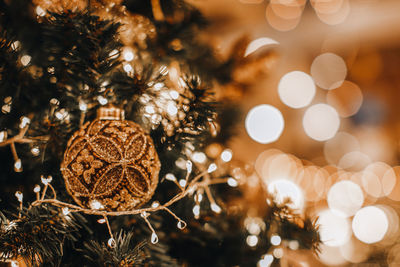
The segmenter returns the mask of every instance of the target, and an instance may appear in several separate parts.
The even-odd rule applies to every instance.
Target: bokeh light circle
[[[368,206],[359,210],[355,215],[353,219],[352,226],[353,231],[355,236],[361,241],[368,244],[377,243],[383,239],[388,229],[388,219],[384,211],[379,208],[375,206]]]
[[[340,181],[333,185],[329,190],[327,199],[328,205],[331,210],[334,214],[339,216],[348,217],[354,215],[361,207],[364,201],[363,193],[360,187],[352,181],[344,180],[345,181]]]
[[[276,108],[270,105],[263,104],[255,107],[251,109],[248,113],[245,121],[245,125],[248,135],[255,141],[264,144],[271,143],[277,140],[280,136],[284,128],[284,120],[282,115],[280,111]]]
[[[325,53],[316,57],[313,62],[311,66],[311,75],[318,86],[322,88],[327,90],[331,90],[337,88],[342,85],[346,77],[347,73],[347,69],[345,61],[339,56],[333,53]]]
[[[308,108],[305,113],[303,119],[303,126],[306,133],[309,137],[315,140],[320,141],[325,141],[330,139],[334,137],[339,128],[340,124],[340,120],[338,114],[334,108],[326,104],[317,104]]]
[[[293,71],[284,75],[281,79],[278,86],[278,90],[279,96],[282,102],[288,106],[294,108],[301,108],[306,106],[310,104],[314,97],[316,92],[316,87],[313,80],[310,75],[300,71]]]
[[[354,83],[348,81],[344,81],[342,85],[334,90],[330,90],[327,95],[327,103],[335,108],[338,112],[341,117],[348,117],[353,115],[357,113],[361,106],[363,101],[363,96],[360,88]]]
[[[287,203],[290,208],[297,210],[302,210],[304,205],[304,197],[302,192],[298,185],[293,182],[289,180],[284,179],[280,179],[271,182],[268,186],[268,192],[274,196],[274,200],[279,204],[284,204],[287,199],[291,199],[289,203]]]
[[[320,232],[321,241],[327,246],[336,247],[343,245],[348,242],[351,236],[351,229],[349,221],[345,218],[341,216],[338,216],[330,210],[324,210],[318,214],[319,218],[318,221]]]

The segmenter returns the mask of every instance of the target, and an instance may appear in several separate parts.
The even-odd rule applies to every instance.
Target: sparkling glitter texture
[[[99,202],[101,209],[109,211],[124,211],[136,208],[150,200],[158,184],[158,175],[160,168],[160,162],[153,143],[151,139],[138,124],[123,119],[123,112],[115,107],[103,107],[100,111],[97,119],[87,123],[71,137],[68,142],[61,167],[67,190],[79,205],[86,208],[90,208],[93,201]]]

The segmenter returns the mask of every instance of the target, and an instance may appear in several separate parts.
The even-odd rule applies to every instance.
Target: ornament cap
[[[123,120],[125,119],[124,110],[121,109],[110,104],[110,105],[105,106],[101,107],[97,110],[97,118],[101,120]]]

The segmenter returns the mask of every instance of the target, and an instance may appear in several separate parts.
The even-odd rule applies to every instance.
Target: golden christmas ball
[[[115,107],[103,107],[98,110],[98,118],[91,122],[86,123],[82,128],[75,132],[68,142],[61,167],[67,190],[80,207],[110,211],[126,211],[139,207],[150,200],[158,184],[158,175],[161,165],[151,137],[136,123],[123,119],[123,111]]]

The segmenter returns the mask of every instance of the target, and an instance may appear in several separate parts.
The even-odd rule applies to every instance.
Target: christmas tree
[[[302,249],[318,251],[319,236],[315,222],[292,209],[289,200],[278,201],[261,186],[249,185],[252,169],[244,162],[235,161],[226,142],[235,134],[235,123],[240,115],[237,103],[252,80],[238,75],[239,70],[258,72],[259,65],[274,59],[270,51],[250,57],[243,57],[249,41],[244,37],[237,41],[228,57],[219,55],[205,37],[204,29],[210,24],[196,8],[180,0],[80,1],[19,0],[0,2],[0,99],[3,103],[0,118],[1,191],[0,214],[0,260],[12,265],[45,266],[248,266],[279,266],[283,251]],[[254,210],[247,207],[256,199],[263,199],[264,206]]]

